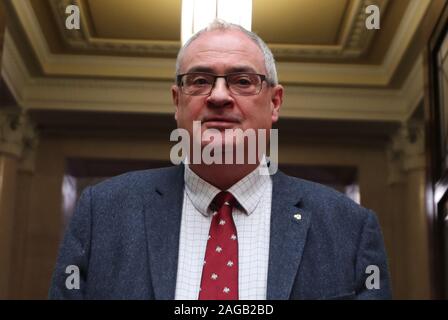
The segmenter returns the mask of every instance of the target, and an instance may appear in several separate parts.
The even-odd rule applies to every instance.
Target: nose
[[[207,104],[211,107],[223,107],[227,106],[231,104],[233,100],[228,87],[224,78],[217,78],[214,87],[213,87],[211,92],[207,99]]]

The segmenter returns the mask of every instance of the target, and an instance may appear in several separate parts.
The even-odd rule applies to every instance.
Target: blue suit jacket
[[[84,191],[79,201],[62,243],[52,281],[49,297],[59,299],[174,299],[176,282],[180,230],[184,185],[183,165],[174,167],[128,173],[105,181]],[[386,299],[391,297],[387,261],[382,237],[378,221],[372,212],[358,205],[343,195],[326,187],[277,172],[273,177],[273,188],[267,292],[267,299],[312,299],[353,298],[364,299],[375,298]],[[68,265],[76,265],[80,271],[80,289],[70,289],[66,288],[66,279],[71,275],[65,271]],[[372,279],[366,269],[370,264],[379,267],[379,289],[368,289],[365,284]],[[294,218],[299,213],[302,219]]]

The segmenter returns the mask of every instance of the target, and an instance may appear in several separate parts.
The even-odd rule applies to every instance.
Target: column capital
[[[388,180],[390,184],[402,182],[403,180],[403,175],[410,171],[417,170],[424,170],[426,165],[425,156],[425,141],[424,124],[422,120],[410,120],[407,122],[402,124],[398,131],[393,135],[387,148],[387,154],[389,175]]]
[[[6,108],[0,111],[0,154],[5,154],[14,157],[19,161],[21,170],[33,170],[34,156],[34,151],[38,142],[38,136],[34,126],[25,111],[18,108]]]

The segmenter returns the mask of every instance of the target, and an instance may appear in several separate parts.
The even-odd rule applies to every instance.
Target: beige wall
[[[32,176],[26,173],[19,174],[19,197],[17,201],[17,212],[18,218],[16,239],[18,248],[24,254],[16,254],[13,269],[21,272],[13,278],[15,298],[46,298],[51,275],[55,261],[59,242],[62,236],[61,186],[65,159],[69,157],[169,160],[168,135],[166,139],[158,138],[137,139],[133,138],[71,138],[45,137],[41,139],[37,154],[35,170]],[[371,146],[355,144],[332,144],[316,141],[282,143],[279,149],[279,159],[283,163],[310,165],[348,165],[357,167],[361,192],[361,201],[363,205],[374,210],[378,215],[383,231],[390,262],[390,267],[395,298],[429,298],[429,282],[427,264],[427,236],[422,227],[425,225],[422,193],[424,175],[414,171],[400,183],[388,184],[388,168],[385,146]],[[29,200],[24,199],[29,196]]]

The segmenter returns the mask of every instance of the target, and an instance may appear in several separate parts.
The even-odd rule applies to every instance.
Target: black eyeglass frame
[[[229,91],[236,95],[243,96],[247,96],[258,95],[261,91],[263,87],[263,81],[271,85],[268,81],[266,75],[256,73],[248,72],[236,72],[223,75],[217,75],[212,73],[202,72],[191,72],[189,73],[180,74],[176,76],[176,82],[177,86],[181,88],[182,93],[187,95],[198,96],[203,96],[210,95],[214,88],[218,78],[225,78],[226,87],[230,90]],[[249,94],[242,94],[234,92],[230,87],[228,83],[228,76],[240,75],[238,74],[257,75],[260,79],[260,83],[258,92]],[[191,75],[194,74],[214,76],[214,80],[210,88],[210,92],[199,94],[193,94],[184,92],[183,88],[182,79],[185,75]]]

